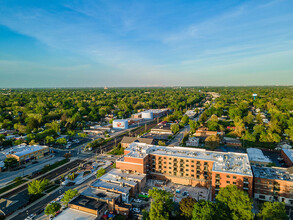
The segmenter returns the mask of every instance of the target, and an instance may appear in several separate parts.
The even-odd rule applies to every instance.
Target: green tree
[[[102,168],[98,170],[96,176],[98,178],[102,176],[106,173],[106,170],[103,168]]]
[[[158,143],[159,146],[166,146],[166,143],[165,142],[160,140]]]
[[[73,199],[74,197],[78,195],[78,190],[74,190],[70,189],[68,190],[64,193],[64,197],[60,200],[67,206],[68,205],[69,201]]]
[[[151,189],[153,190],[149,190],[149,196],[152,198],[151,205],[149,213],[149,216],[150,220],[159,220],[157,219],[163,220],[167,220],[170,218],[171,212],[172,212],[174,208],[173,195],[167,191],[155,188]]]
[[[67,140],[64,138],[60,138],[56,140],[56,143],[62,145],[63,145],[67,144]]]
[[[217,203],[219,203],[223,209],[224,209],[229,213],[230,219],[236,220],[242,220],[253,219],[252,204],[253,204],[247,193],[237,188],[237,186],[233,185],[229,185],[224,188],[221,188],[216,198]]]
[[[52,136],[46,136],[45,139],[45,143],[48,144],[52,144],[55,140]]]
[[[72,156],[71,153],[65,153],[64,156],[67,160],[68,159]]]
[[[289,220],[289,217],[287,216],[286,211],[285,204],[280,202],[265,202],[262,207],[260,211],[257,216],[259,219],[266,220]]]
[[[172,124],[171,127],[171,131],[174,133],[172,134],[176,134],[179,130],[179,125],[177,124]]]
[[[189,214],[192,214],[192,220],[211,220],[218,219],[216,213],[217,215],[216,208],[216,204],[209,201],[200,200],[194,204],[193,211]]]
[[[191,219],[192,215],[192,210],[193,212],[194,205],[196,202],[196,200],[195,199],[190,197],[185,197],[187,198],[183,198],[180,202],[179,205],[181,213],[181,215],[185,217],[187,219]]]
[[[6,167],[9,169],[17,166],[18,164],[18,162],[16,158],[12,157],[7,157],[4,161],[5,168]]]
[[[205,145],[210,148],[213,149],[217,147],[218,145],[219,147],[220,137],[217,135],[212,135],[208,136],[205,140]]]
[[[55,202],[52,203],[47,205],[44,212],[45,212],[46,215],[56,216],[54,215],[61,209],[61,205],[59,203]]]
[[[34,180],[28,184],[28,193],[31,195],[37,195],[41,194],[44,190],[50,183],[48,179],[44,179],[40,180]]]

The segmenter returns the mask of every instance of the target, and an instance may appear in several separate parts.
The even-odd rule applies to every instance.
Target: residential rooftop
[[[145,158],[148,154],[154,155],[171,156],[171,157],[191,159],[197,160],[214,161],[213,171],[221,172],[225,172],[245,175],[252,176],[252,172],[248,158],[248,155],[243,153],[227,152],[208,151],[204,149],[199,148],[177,147],[169,147],[153,145],[150,145],[142,143],[131,143],[125,150],[130,151],[125,157],[141,158]],[[124,157],[117,160],[120,161],[124,161]]]
[[[293,181],[293,175],[289,173],[287,169],[286,168],[274,167],[266,167],[252,166],[253,173],[255,178],[262,178],[276,180],[280,180]]]
[[[255,148],[247,148],[247,152],[249,160],[250,161],[260,162],[265,163],[270,163],[272,162],[268,157],[263,154],[262,150]]]
[[[287,149],[283,148],[282,150],[293,163],[293,150],[291,149]]]

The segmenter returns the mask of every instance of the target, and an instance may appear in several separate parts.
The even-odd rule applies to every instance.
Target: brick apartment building
[[[282,149],[281,154],[281,155],[284,160],[285,164],[289,167],[293,166],[293,150],[289,149]]]
[[[254,177],[254,198],[265,201],[272,201],[270,202],[276,201],[283,202],[287,205],[293,205],[293,177],[291,168],[269,167],[252,166]]]
[[[144,144],[145,143],[132,143],[124,152],[124,156],[116,161],[116,168],[129,171],[130,172],[147,174],[149,178],[161,180],[169,180],[172,182],[185,185],[198,186],[203,186],[211,189],[212,193],[212,198],[215,198],[220,188],[224,187],[230,184],[236,185],[241,189],[245,191],[252,197],[253,177],[247,154],[236,153],[228,152],[229,153],[211,151],[207,151],[203,149],[188,148],[182,147],[167,147]]]

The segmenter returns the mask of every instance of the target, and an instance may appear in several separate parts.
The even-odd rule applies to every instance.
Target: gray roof
[[[121,139],[121,143],[129,143],[129,144],[133,142],[138,142],[142,143],[151,144],[153,143],[153,138],[144,138],[130,137],[124,136],[122,140]]]
[[[290,174],[286,168],[274,167],[264,167],[252,166],[253,173],[255,178],[274,179],[280,180],[293,181],[293,175]]]
[[[121,184],[117,184],[108,182],[101,181],[99,178],[98,180],[92,183],[91,186],[92,187],[98,188],[102,188],[107,189],[111,191],[111,190],[123,193],[129,193],[131,189],[131,187],[121,186],[119,185]]]

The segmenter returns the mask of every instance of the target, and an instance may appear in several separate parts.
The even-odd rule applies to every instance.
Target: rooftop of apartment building
[[[263,154],[262,150],[255,148],[247,148],[247,152],[249,160],[251,161],[267,163],[271,163],[272,162],[268,157]]]
[[[282,150],[291,161],[293,162],[293,150],[291,149],[285,149],[283,148]]]
[[[15,154],[13,155],[20,156],[27,155],[27,154],[35,152],[49,147],[45,146],[37,145],[17,145],[19,146],[15,146],[8,149],[3,152],[7,155],[10,154]]]
[[[131,143],[127,149],[129,152],[126,157],[143,158],[149,154],[155,155],[176,157],[177,158],[181,158],[210,161],[214,161],[213,171],[221,172],[225,172],[238,174],[252,176],[252,173],[247,154],[231,152],[224,152],[208,151],[204,149],[197,148],[177,147],[169,147],[153,145],[150,145],[142,143]],[[118,160],[123,161],[124,159],[123,157]]]
[[[277,180],[293,181],[293,175],[289,173],[287,169],[286,168],[274,167],[266,167],[252,166],[253,173],[255,178],[261,178]]]
[[[91,187],[97,188],[101,188],[106,189],[110,191],[115,191],[123,193],[128,193],[131,189],[131,187],[124,186],[123,183],[116,183],[101,181],[103,180],[99,179],[97,180],[91,184]]]

